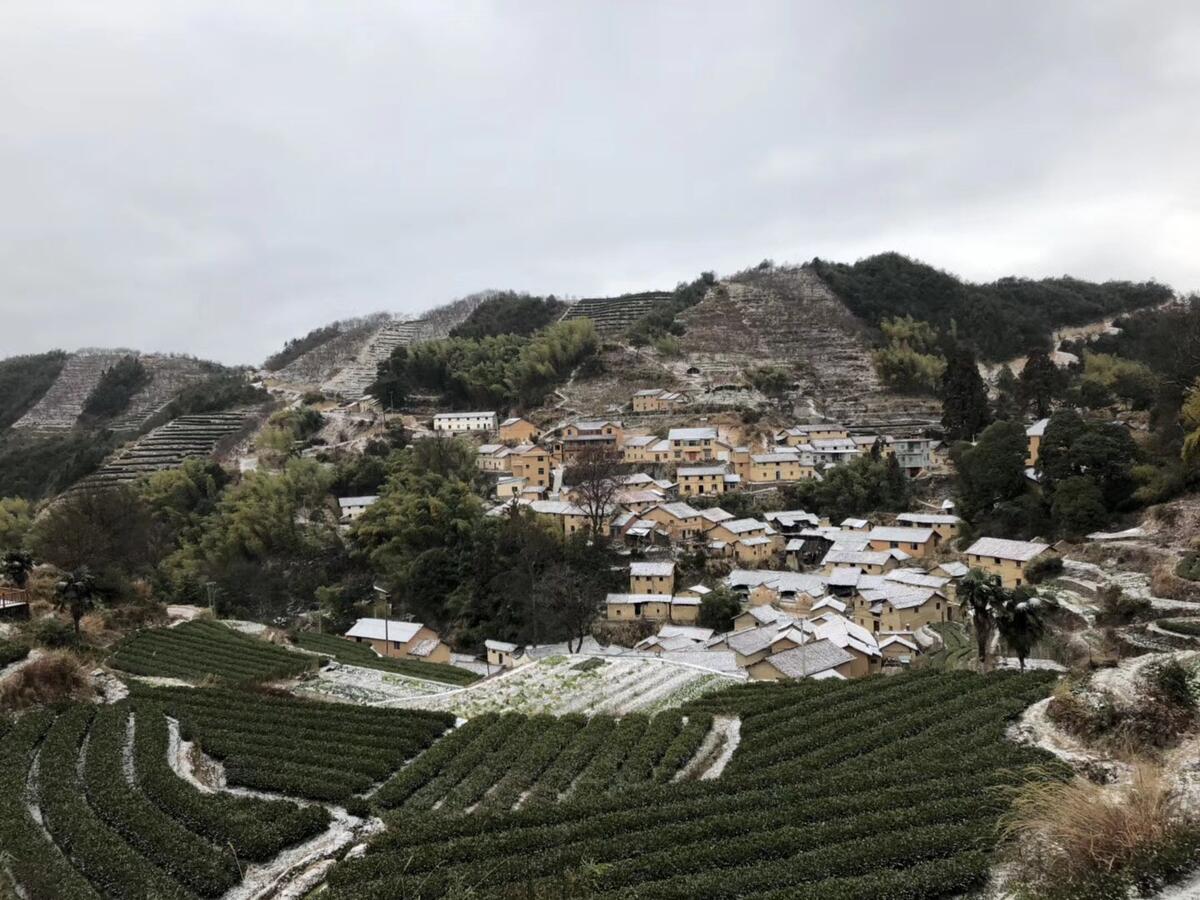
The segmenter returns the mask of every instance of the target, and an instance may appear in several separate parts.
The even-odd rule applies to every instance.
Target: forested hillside
[[[14,357],[0,361],[0,432],[5,430],[29,410],[51,386],[65,363],[67,356],[63,351],[52,351],[47,353]]]
[[[1170,288],[1156,283],[1111,282],[1095,283],[1066,277],[1038,280],[1010,277],[986,284],[974,284],[897,253],[884,253],[849,264],[814,259],[809,265],[838,295],[854,314],[877,326],[885,319],[907,316],[931,323],[945,333],[955,328],[959,337],[972,342],[982,359],[1000,361],[1022,355],[1033,349],[1048,346],[1051,333],[1058,327],[1083,323],[1167,302],[1174,295]]]
[[[558,319],[566,308],[566,304],[554,297],[538,297],[527,294],[505,291],[481,303],[464,321],[450,330],[449,336],[453,338],[480,338],[505,334],[530,335]]]

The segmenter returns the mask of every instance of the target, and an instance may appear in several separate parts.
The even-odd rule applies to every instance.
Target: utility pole
[[[385,625],[385,656],[389,657],[392,655],[389,634],[390,602],[390,595],[388,591],[382,588],[377,585],[373,585],[373,589],[381,596],[381,601],[384,606],[384,613],[383,618]]]

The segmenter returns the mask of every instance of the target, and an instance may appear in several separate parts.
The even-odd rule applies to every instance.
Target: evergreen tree
[[[943,406],[942,423],[949,440],[972,440],[991,421],[986,388],[978,371],[973,351],[960,347],[951,355],[942,379],[942,398]]]
[[[1031,406],[1038,419],[1049,416],[1052,402],[1061,392],[1065,386],[1062,374],[1052,361],[1046,349],[1037,349],[1030,353],[1019,380],[1019,396],[1025,406]]]

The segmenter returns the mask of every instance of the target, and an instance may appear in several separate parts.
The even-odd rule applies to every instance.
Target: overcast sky
[[[721,2],[450,2],[135,0],[3,0],[0,4],[0,356],[59,347],[116,346],[191,353],[228,362],[258,362],[285,340],[331,320],[378,310],[413,313],[486,287],[585,296],[672,285],[708,268],[725,274],[769,256],[777,261],[846,260],[895,249],[978,281],[1008,274],[1157,279],[1186,292],[1200,286],[1200,2]]]

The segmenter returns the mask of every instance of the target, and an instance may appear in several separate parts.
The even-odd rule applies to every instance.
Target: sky
[[[706,270],[729,273],[760,261],[851,260],[894,249],[975,281],[1011,274],[1161,281],[1185,293],[1200,284],[1200,2],[853,0],[849,2],[457,1],[447,2],[134,0],[5,0],[0,5],[0,355],[101,346],[188,353],[229,363],[258,363],[286,340],[330,321],[376,311],[411,314],[492,287],[579,298],[670,286]]]

